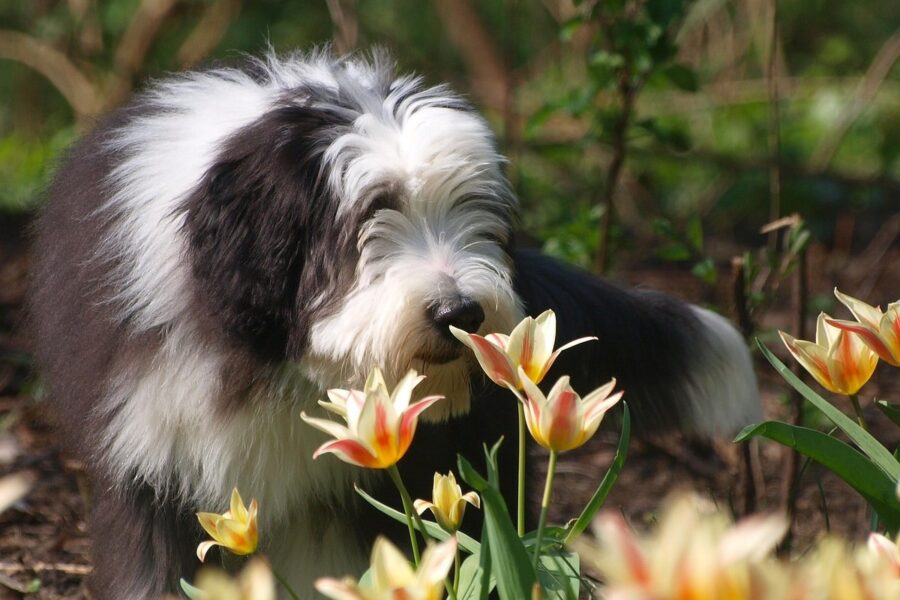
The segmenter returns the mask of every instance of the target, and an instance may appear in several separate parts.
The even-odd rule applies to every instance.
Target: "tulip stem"
[[[551,450],[550,453],[544,492],[541,505],[541,509],[535,543],[533,558],[533,567],[536,571],[539,558],[546,521],[549,510],[558,452]]]
[[[525,530],[525,487],[526,437],[526,427],[523,402],[517,399],[518,419],[518,472],[517,495],[517,533],[520,538],[524,536]]]
[[[459,580],[460,576],[460,554],[458,546],[454,556],[454,572],[452,590],[452,596],[456,597],[458,593]]]
[[[867,423],[866,422],[858,398],[858,394],[851,394],[849,397],[852,403],[859,424],[864,430],[868,431]]]
[[[409,531],[412,551],[416,567],[419,567],[420,557],[417,539],[415,533],[417,527],[426,541],[430,539],[418,514],[414,509],[412,500],[402,480],[399,470],[395,464],[387,469],[392,479],[400,494],[407,520]],[[415,519],[415,525],[412,523]]]
[[[270,568],[275,578],[279,583],[287,592],[293,600],[299,600],[299,596],[295,592],[289,584],[281,575],[275,568]]]

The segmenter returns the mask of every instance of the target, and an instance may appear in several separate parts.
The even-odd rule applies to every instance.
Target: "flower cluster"
[[[835,539],[825,539],[813,553],[794,563],[778,562],[772,556],[772,550],[787,530],[787,520],[780,516],[754,516],[735,524],[694,497],[680,497],[671,502],[663,514],[654,534],[645,537],[634,533],[619,514],[602,514],[595,523],[596,542],[578,541],[582,559],[601,574],[605,583],[604,597],[608,600],[679,600],[691,598],[728,598],[734,600],[846,600],[853,599],[884,600],[900,597],[900,575],[896,543],[876,534],[870,538],[869,549],[855,549]]]
[[[779,332],[785,345],[794,357],[823,387],[835,393],[850,396],[855,395],[871,377],[880,359],[894,366],[900,366],[900,301],[889,304],[886,311],[840,292],[835,288],[834,293],[838,300],[848,308],[857,321],[837,320],[824,313],[818,316],[815,342],[796,339],[784,332]]]
[[[384,538],[378,538],[373,547],[371,559],[370,580],[367,584],[359,583],[350,577],[340,580],[325,578],[316,581],[315,586],[318,591],[327,597],[336,600],[379,600],[386,599],[439,600],[443,597],[444,581],[453,563],[457,544],[454,537],[442,543],[428,546],[425,551],[418,569],[414,569],[400,551],[392,544]]]

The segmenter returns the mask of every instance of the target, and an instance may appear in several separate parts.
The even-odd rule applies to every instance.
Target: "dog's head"
[[[450,324],[468,331],[508,331],[522,314],[513,286],[508,248],[517,207],[487,124],[467,103],[444,87],[424,87],[419,78],[395,78],[387,62],[342,61],[319,65],[314,75],[296,76],[289,82],[270,65],[264,75],[281,88],[265,113],[226,139],[203,180],[182,205],[192,273],[200,297],[230,340],[266,359],[298,361],[324,387],[361,384],[371,367],[378,366],[394,381],[412,367],[429,376],[421,391],[449,395],[444,414],[466,410],[472,362],[449,332]]]

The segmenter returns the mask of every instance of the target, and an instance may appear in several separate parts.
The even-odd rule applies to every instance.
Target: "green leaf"
[[[674,242],[674,243],[665,244],[657,249],[657,255],[664,260],[674,262],[690,259],[691,253],[688,247],[681,243]]]
[[[179,582],[182,590],[187,597],[191,600],[208,600],[208,594],[202,590],[190,584],[182,577]]]
[[[544,591],[542,598],[553,598],[561,600],[578,600],[581,581],[579,557],[576,553],[556,550],[540,555],[537,574]]]
[[[535,573],[526,550],[518,536],[507,509],[506,504],[496,485],[482,477],[464,457],[458,455],[458,468],[462,479],[481,495],[484,517],[484,529],[487,539],[492,571],[496,579],[500,600],[518,600],[531,597],[532,587],[536,580]],[[498,470],[496,459],[497,444],[491,452],[485,451],[490,478],[494,477]]]
[[[717,281],[718,277],[718,273],[713,260],[709,258],[705,258],[693,266],[691,271],[693,275],[705,283],[713,286]]]
[[[870,460],[857,450],[843,442],[816,430],[775,421],[770,421],[759,424],[748,426],[735,438],[735,442],[742,442],[754,437],[762,436],[794,449],[806,456],[820,463],[842,479],[861,494],[878,513],[884,523],[894,532],[900,524],[900,504],[895,495],[896,483]]]
[[[562,24],[559,33],[559,37],[561,41],[567,42],[571,40],[576,32],[584,22],[584,18],[580,15],[569,19]]]
[[[405,514],[377,500],[357,486],[354,486],[355,491],[372,506],[384,514],[404,524],[407,523]],[[475,540],[469,536],[461,532],[457,532],[459,546],[468,552],[474,554],[480,552],[480,544]],[[442,529],[434,522],[423,520],[422,523],[427,532],[431,537],[442,541],[449,538],[449,534]],[[414,527],[418,528],[414,522]]]
[[[688,92],[696,92],[699,88],[698,82],[695,72],[690,68],[684,65],[678,64],[672,64],[662,70],[662,75],[675,86],[681,90]]]
[[[578,518],[571,526],[565,538],[564,544],[568,544],[583,532],[591,522],[595,514],[603,505],[617,479],[626,459],[629,447],[631,426],[630,419],[630,413],[627,403],[623,401],[622,429],[616,453],[606,473],[594,494]]]
[[[875,401],[876,406],[880,409],[882,413],[890,419],[895,425],[900,425],[900,405],[889,403],[883,400]]]
[[[850,438],[867,457],[895,482],[900,481],[900,464],[883,445],[851,419],[825,400],[805,384],[780,361],[761,341],[757,339],[757,344],[762,353],[788,383],[822,412]]]
[[[703,235],[702,222],[698,216],[694,215],[688,219],[686,226],[686,236],[688,241],[695,250],[702,250],[703,244]]]
[[[460,577],[457,596],[457,600],[482,600],[488,598],[489,593],[493,590],[496,585],[496,581],[487,574],[487,579],[485,576],[485,570],[482,564],[482,558],[480,554],[473,554],[466,558],[463,562],[460,569]]]

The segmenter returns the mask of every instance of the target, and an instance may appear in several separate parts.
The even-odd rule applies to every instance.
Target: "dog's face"
[[[362,73],[349,69],[335,76],[335,86],[307,84],[285,93],[267,113],[231,137],[184,208],[193,271],[200,295],[231,340],[268,359],[299,361],[309,375],[323,387],[361,385],[372,366],[381,366],[391,384],[412,367],[429,376],[419,392],[447,394],[444,410],[431,413],[438,417],[467,410],[472,363],[449,332],[450,324],[469,331],[509,331],[522,313],[514,288],[508,249],[517,204],[506,182],[488,125],[462,101],[444,88],[423,89],[417,79],[386,80],[377,70]]]

